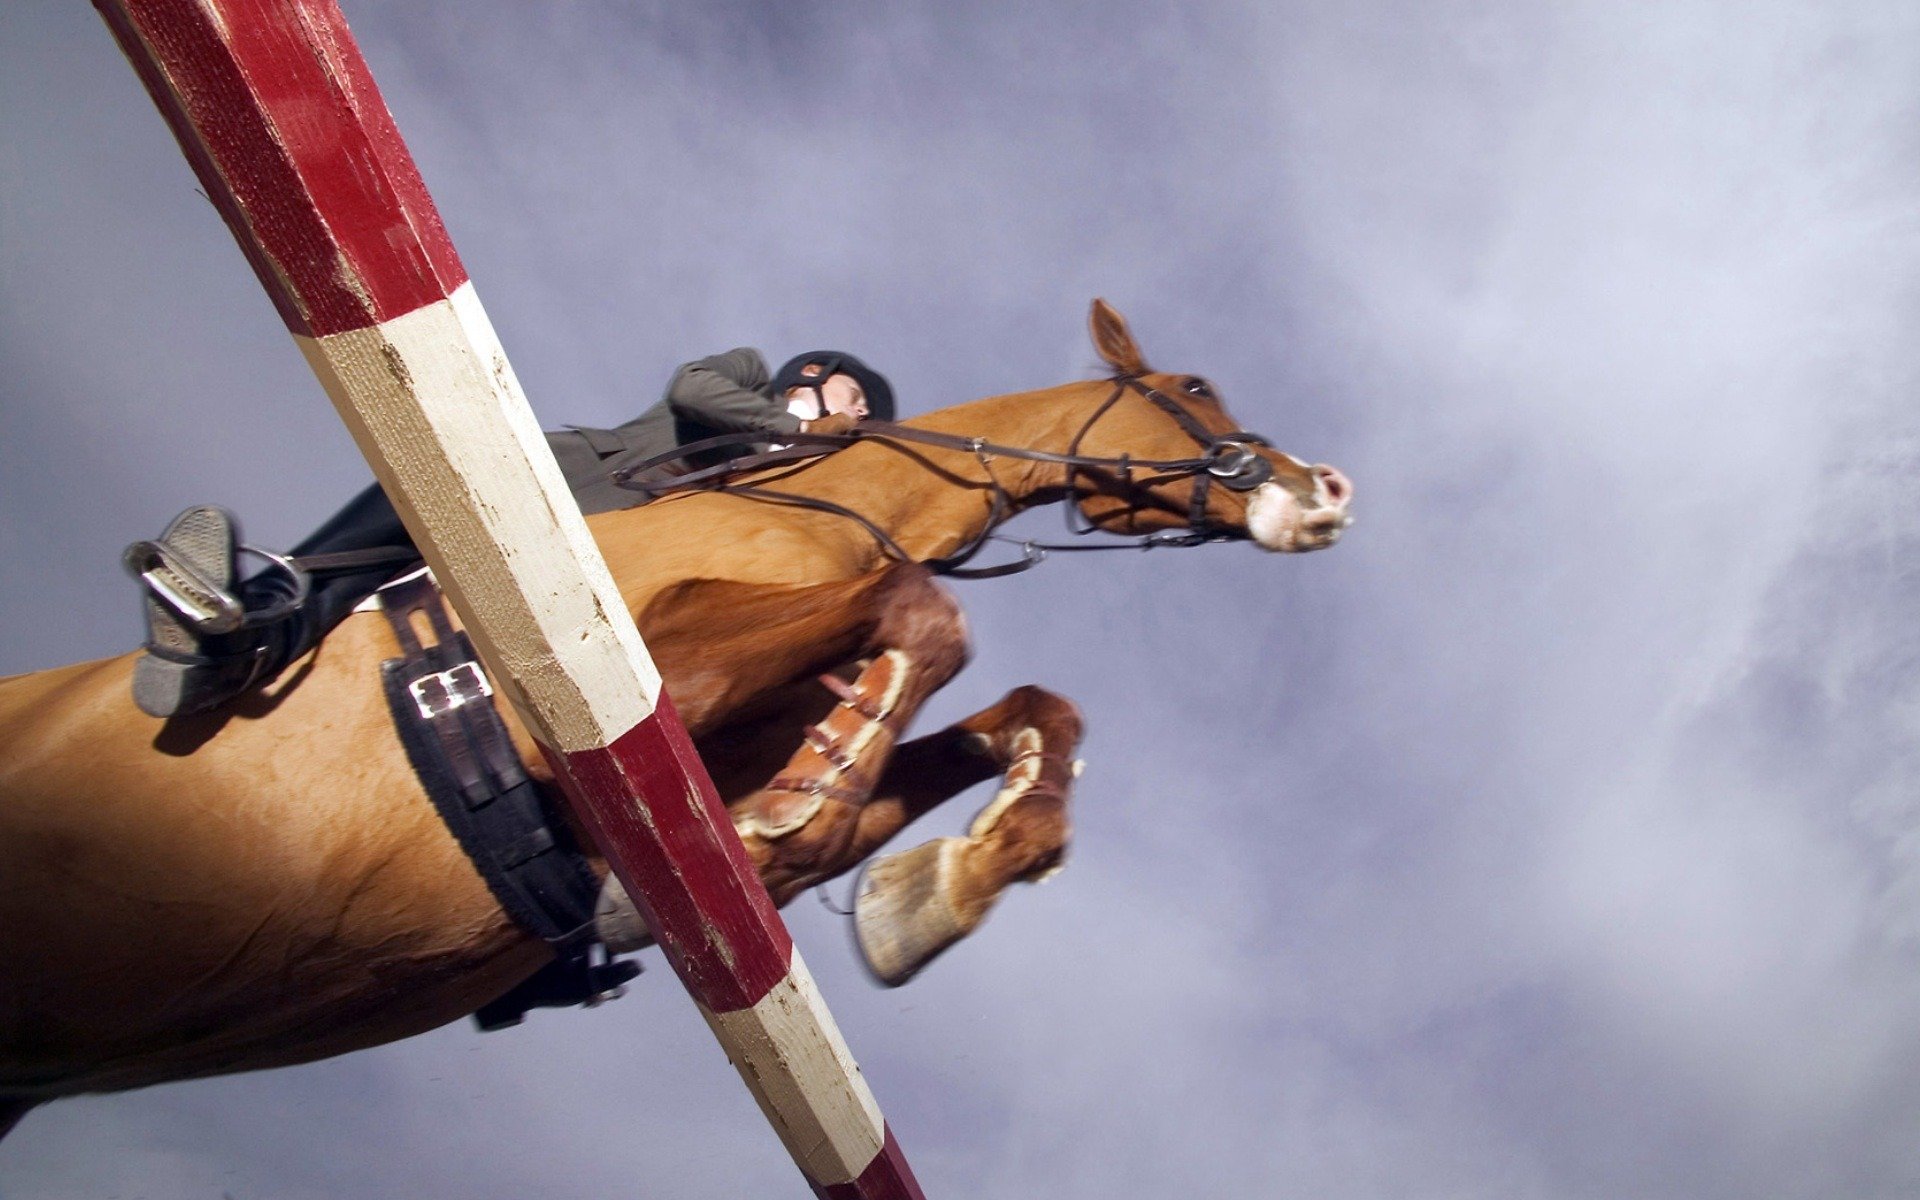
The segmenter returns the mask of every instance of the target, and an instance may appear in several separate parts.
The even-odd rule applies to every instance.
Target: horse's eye
[[[1215,394],[1211,386],[1206,380],[1196,377],[1189,377],[1183,385],[1184,391],[1188,394],[1198,398],[1211,400],[1215,398]]]

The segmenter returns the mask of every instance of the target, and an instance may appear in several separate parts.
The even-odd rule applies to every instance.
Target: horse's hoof
[[[855,903],[854,930],[863,961],[879,982],[893,988],[905,983],[944,950],[968,934],[979,922],[978,914],[969,922],[956,909],[948,892],[957,871],[954,859],[967,845],[966,839],[946,836],[901,853],[874,860],[865,873]]]

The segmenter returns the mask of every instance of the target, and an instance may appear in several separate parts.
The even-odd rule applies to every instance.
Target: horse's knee
[[[798,797],[794,799],[804,813],[798,824],[768,828],[768,820],[778,821],[777,815],[754,806],[734,814],[733,821],[753,865],[777,906],[783,906],[804,888],[843,872],[854,863],[852,852],[860,820],[860,808],[838,800],[819,797]]]
[[[925,568],[917,564],[901,564],[890,569],[880,583],[874,598],[878,614],[873,640],[876,647],[897,648],[906,651],[918,666],[944,676],[960,669],[970,655],[969,635],[964,615],[957,599]]]

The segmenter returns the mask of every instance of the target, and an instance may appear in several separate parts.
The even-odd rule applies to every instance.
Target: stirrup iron
[[[213,582],[162,540],[142,540],[129,545],[123,554],[123,566],[203,635],[220,635],[277,622],[295,612],[307,601],[311,588],[311,575],[286,556],[245,544],[235,547],[235,555],[250,554],[265,560],[271,568],[287,575],[293,586],[292,593],[256,611],[248,612],[239,596]]]
[[[143,540],[130,544],[123,554],[123,566],[154,593],[172,607],[200,633],[211,635],[230,633],[240,628],[245,618],[244,605],[231,591],[213,582],[163,541]]]

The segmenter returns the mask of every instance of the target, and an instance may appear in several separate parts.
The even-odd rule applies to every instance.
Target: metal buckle
[[[438,673],[423,676],[409,683],[408,688],[422,717],[429,720],[451,711],[469,702],[492,696],[494,690],[476,660],[467,660]],[[442,694],[437,700],[427,694],[428,684],[438,684]],[[461,680],[462,675],[470,677],[471,682],[463,687]]]

